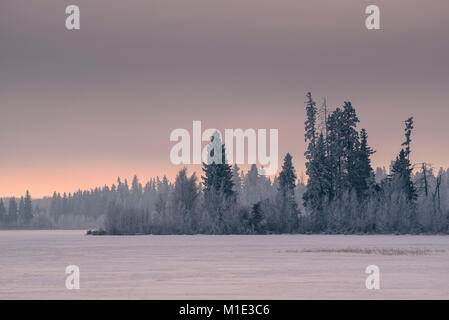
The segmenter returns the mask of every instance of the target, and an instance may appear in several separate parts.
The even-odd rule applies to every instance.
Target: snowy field
[[[449,299],[449,236],[382,236],[306,235],[227,236],[84,236],[85,231],[0,231],[0,299],[417,299]],[[67,290],[65,286],[65,267],[74,264],[80,267],[80,290]],[[380,290],[367,290],[365,286],[365,267],[373,264],[380,268]]]

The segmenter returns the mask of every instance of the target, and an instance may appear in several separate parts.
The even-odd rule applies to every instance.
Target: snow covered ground
[[[185,236],[85,236],[85,231],[0,231],[0,299],[220,299],[430,299],[449,299],[449,236],[399,236],[313,235],[209,236],[205,235]],[[80,290],[67,290],[65,286],[65,267],[73,264],[80,267]],[[367,290],[365,286],[365,267],[373,264],[380,268],[380,290]]]

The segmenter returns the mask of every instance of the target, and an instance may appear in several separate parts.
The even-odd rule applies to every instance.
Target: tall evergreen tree
[[[359,121],[355,110],[350,102],[345,102],[343,111],[342,126],[343,150],[344,164],[344,186],[347,190],[350,189],[357,189],[357,185],[354,185],[354,182],[358,180],[357,164],[358,160],[358,152],[360,145],[359,135],[356,129],[357,124]]]
[[[25,224],[29,223],[33,217],[33,213],[32,202],[31,197],[28,190],[26,191],[26,195],[24,199],[24,204],[22,220]]]
[[[22,195],[19,201],[18,212],[18,220],[20,224],[23,223],[24,211],[24,198]]]
[[[391,168],[391,173],[392,171],[391,177],[394,184],[399,188],[405,192],[407,199],[411,201],[416,200],[417,194],[413,183],[411,178],[412,176],[412,167],[410,162],[407,156],[407,152],[402,148],[399,154],[393,164]]]
[[[411,134],[413,127],[413,117],[409,117],[405,122],[405,133],[406,141],[402,145],[406,149],[402,148],[399,154],[396,158],[392,165],[390,178],[404,191],[406,195],[408,200],[413,201],[417,199],[417,193],[414,185],[412,179],[412,173],[413,169],[410,160],[410,156],[411,150],[410,146],[411,138]]]
[[[298,216],[299,212],[297,204],[295,198],[295,194],[296,180],[297,178],[295,170],[292,163],[292,157],[288,152],[285,157],[283,162],[282,169],[279,175],[279,180],[278,199],[280,207],[281,223],[281,229],[285,232],[290,232],[298,229]]]
[[[306,104],[306,116],[307,118],[305,122],[305,142],[308,143],[306,152],[304,154],[307,162],[313,161],[314,157],[316,141],[317,136],[316,131],[317,112],[316,103],[312,98],[311,92],[308,92],[306,96],[307,99]]]
[[[336,108],[328,117],[327,128],[328,135],[327,140],[327,144],[328,152],[327,156],[329,165],[330,166],[331,176],[330,177],[332,194],[335,196],[339,196],[342,192],[343,186],[344,158],[343,136],[342,134],[341,125],[343,116],[343,112],[340,108]]]
[[[231,167],[227,162],[225,145],[222,144],[218,134],[214,134],[211,138],[211,142],[208,147],[209,152],[208,157],[208,163],[203,163],[203,174],[202,178],[204,197],[204,203],[205,209],[213,223],[210,232],[217,233],[226,232],[228,219],[227,215],[231,212],[230,208],[235,204],[237,199],[235,192]],[[220,151],[216,154],[216,150]]]
[[[296,185],[296,180],[297,178],[295,170],[292,163],[292,156],[288,152],[285,157],[283,162],[282,169],[279,175],[279,191],[283,194],[287,194],[289,195],[294,194],[294,190]]]
[[[315,157],[313,161],[309,162],[307,168],[308,180],[306,189],[303,195],[304,207],[308,209],[311,215],[315,229],[322,230],[325,226],[326,222],[323,210],[327,202],[331,200],[333,196],[331,179],[332,175],[326,153],[326,147],[323,134],[320,134],[319,138],[318,138],[315,150]]]
[[[304,206],[310,210],[313,214],[320,209],[326,192],[325,191],[326,186],[324,186],[327,172],[326,167],[326,142],[322,133],[317,137],[316,129],[317,113],[316,103],[313,100],[310,92],[307,93],[306,110],[307,119],[305,123],[305,140],[307,144],[307,149],[305,153],[306,163],[306,173],[308,177],[307,188],[303,196]]]
[[[356,153],[356,159],[353,177],[352,184],[356,191],[359,196],[366,196],[366,192],[375,184],[374,172],[371,166],[371,155],[375,153],[368,145],[367,141],[368,137],[366,130],[362,129],[360,133],[360,145],[359,149]]]
[[[225,145],[220,142],[218,135],[211,136],[211,144],[216,143],[220,146],[221,144],[221,161],[215,161],[216,157],[217,156],[213,154],[215,149],[211,149],[209,155],[211,159],[215,159],[212,161],[207,161],[211,163],[203,163],[203,167],[202,169],[204,173],[202,177],[204,190],[206,192],[216,192],[223,193],[226,198],[234,197],[235,193],[232,186],[234,186],[231,166],[227,163],[226,154],[226,150]],[[213,142],[215,138],[217,141]]]
[[[332,176],[333,194],[339,198],[344,192],[354,188],[353,181],[357,180],[357,174],[356,165],[358,158],[357,153],[360,143],[359,136],[356,127],[359,121],[355,110],[350,102],[345,102],[342,110],[338,108],[329,116],[328,123],[328,141],[327,141],[329,152],[328,156],[331,167]]]

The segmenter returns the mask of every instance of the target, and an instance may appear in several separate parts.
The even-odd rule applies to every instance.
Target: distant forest
[[[410,158],[412,151],[413,117],[408,118],[404,123],[404,140],[388,171],[384,167],[373,170],[370,158],[375,151],[369,147],[367,130],[357,128],[359,119],[350,101],[333,110],[328,110],[325,104],[318,108],[311,94],[307,93],[306,107],[305,138],[307,145],[305,153],[307,182],[302,177],[298,178],[289,153],[285,155],[280,173],[272,180],[260,174],[261,169],[253,165],[246,174],[236,165],[232,166],[226,162],[226,148],[222,143],[222,162],[218,164],[213,162],[203,163],[201,178],[194,173],[189,176],[185,168],[181,169],[172,184],[166,177],[151,179],[144,186],[135,175],[130,187],[127,180],[118,179],[116,184],[62,195],[55,192],[51,198],[32,200],[29,193],[19,199],[0,199],[0,227],[5,228],[98,228],[102,233],[115,235],[134,234],[255,234],[280,233],[449,233],[449,169],[436,172],[429,163],[412,164]]]

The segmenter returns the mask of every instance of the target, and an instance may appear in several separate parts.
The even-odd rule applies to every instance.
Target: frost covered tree
[[[241,174],[240,169],[237,164],[234,164],[232,168],[232,175],[233,189],[236,195],[238,196],[241,194],[242,190],[242,178]]]
[[[246,174],[243,181],[242,200],[244,204],[251,206],[257,202],[261,200],[260,197],[261,196],[259,188],[259,175],[257,167],[255,164],[252,164],[249,171]]]
[[[350,102],[345,102],[344,105],[341,127],[343,152],[343,176],[344,186],[347,191],[353,188],[357,190],[359,181],[357,166],[359,159],[359,152],[358,152],[360,145],[359,135],[356,126],[359,121],[355,110]]]
[[[360,197],[366,195],[368,190],[374,185],[374,175],[371,165],[370,155],[374,152],[367,144],[367,131],[362,128],[360,135],[357,130],[358,118],[355,110],[350,101],[345,102],[342,108],[337,108],[327,116],[327,108],[325,122],[326,136],[322,132],[318,135],[314,126],[316,122],[316,111],[315,104],[308,93],[306,111],[307,119],[305,123],[305,139],[308,144],[305,154],[306,162],[306,173],[308,177],[307,186],[303,194],[304,206],[310,214],[311,223],[316,231],[325,229],[329,220],[327,208],[332,201],[341,201],[341,197],[345,194],[351,194],[354,190]]]
[[[208,163],[203,163],[203,167],[202,169],[204,174],[202,177],[204,190],[206,193],[211,192],[218,192],[223,194],[227,198],[233,197],[235,193],[233,189],[233,179],[231,167],[227,162],[226,155],[226,149],[224,144],[222,144],[217,134],[211,137],[211,144],[217,143],[221,148],[221,159],[217,159],[215,152],[216,148],[210,149],[209,148]]]
[[[250,231],[254,233],[264,233],[265,231],[265,224],[264,215],[263,211],[261,207],[261,202],[256,202],[258,203],[253,204],[250,217],[250,226],[251,230]]]
[[[387,172],[385,168],[386,167],[377,167],[375,173],[375,181],[377,184],[381,183],[382,180],[386,179],[388,175],[387,176]]]
[[[175,219],[175,229],[180,233],[192,233],[196,228],[198,230],[196,213],[197,207],[197,203],[199,192],[197,184],[197,178],[195,173],[188,177],[186,167],[179,171],[176,177],[171,200],[171,205],[172,209],[171,213]]]
[[[25,197],[21,196],[19,201],[18,212],[18,221],[20,225],[23,221],[24,211],[24,198]]]
[[[332,173],[332,194],[337,197],[341,196],[344,192],[353,187],[352,183],[355,179],[356,173],[357,151],[360,143],[358,134],[356,127],[359,120],[353,107],[351,102],[345,102],[342,110],[338,108],[330,114],[328,121],[328,139],[327,143],[329,152],[328,156],[328,160],[331,166],[330,170]]]
[[[391,179],[398,184],[396,184],[398,188],[404,191],[407,196],[409,200],[416,200],[416,191],[413,183],[411,179],[412,167],[410,162],[407,157],[405,149],[402,149],[393,164],[391,170],[392,174],[391,175]]]
[[[32,202],[31,197],[28,190],[27,189],[23,204],[23,207],[21,216],[20,220],[21,218],[22,223],[27,224],[30,222],[33,217],[33,213]]]
[[[208,163],[203,163],[203,169],[202,184],[204,195],[204,209],[207,213],[211,222],[211,232],[218,232],[216,233],[226,232],[237,198],[235,193],[231,166],[227,162],[225,145],[221,141],[218,135],[214,134],[211,138],[211,142],[208,147]],[[217,158],[216,149],[220,150],[220,157]]]
[[[137,177],[137,175],[134,175],[132,182],[132,184],[131,191],[134,196],[138,197],[142,195],[143,190],[142,186]]]
[[[7,219],[7,211],[3,201],[4,200],[0,198],[0,225],[6,225]]]
[[[292,156],[288,153],[287,153],[283,161],[282,169],[279,175],[279,192],[286,195],[291,195],[295,192],[294,191],[296,184],[296,178],[297,180],[295,169],[292,162]]]
[[[325,228],[326,222],[326,217],[324,212],[324,208],[327,202],[333,198],[332,185],[332,174],[326,153],[325,143],[323,134],[320,134],[315,148],[314,159],[306,164],[307,170],[306,172],[309,178],[306,189],[303,194],[304,205],[309,211],[314,224],[318,230]]]
[[[316,161],[316,121],[317,111],[316,104],[313,100],[310,92],[308,92],[306,96],[307,99],[306,104],[306,110],[305,133],[304,137],[307,144],[307,148],[304,154],[306,161],[306,173],[308,176],[308,188],[304,195],[305,206],[314,210],[317,205],[316,199],[320,199],[322,195],[320,180],[321,173],[318,168],[318,164]]]
[[[322,132],[318,135],[316,130],[317,114],[316,104],[313,100],[310,91],[307,95],[306,107],[305,138],[307,145],[307,149],[305,153],[306,164],[306,173],[308,177],[307,187],[303,195],[304,205],[309,211],[316,225],[320,225],[324,224],[323,207],[326,197],[330,198],[331,189],[332,187],[329,163],[328,164],[326,140]],[[327,116],[323,123],[327,126]]]
[[[282,169],[279,175],[279,186],[277,199],[279,208],[280,222],[280,229],[286,232],[290,232],[298,230],[298,208],[297,204],[295,200],[296,174],[295,169],[292,162],[292,157],[288,152],[283,161]]]
[[[356,153],[356,158],[354,167],[354,171],[352,177],[352,185],[355,189],[359,197],[367,196],[367,191],[374,186],[375,182],[374,174],[373,170],[371,166],[371,161],[370,156],[375,153],[368,145],[367,141],[368,137],[366,130],[362,129],[360,133],[360,146]]]
[[[7,220],[8,224],[13,225],[14,225],[17,223],[18,217],[18,208],[16,200],[14,197],[11,197],[9,201],[8,208],[8,215]]]
[[[165,175],[161,181],[158,176],[156,179],[156,183],[158,192],[157,198],[155,202],[155,210],[159,217],[163,218],[165,215],[168,203],[169,198],[169,194],[171,190],[172,187],[169,182],[166,176]]]
[[[306,160],[310,160],[313,159],[315,144],[317,136],[316,131],[317,111],[316,102],[312,100],[312,96],[309,91],[306,95],[307,100],[306,103],[306,114],[307,118],[305,122],[305,140],[308,144],[307,149],[305,153]]]
[[[410,146],[411,138],[411,132],[413,128],[413,116],[405,121],[405,133],[406,141],[401,145],[405,147],[401,150],[392,165],[391,169],[391,173],[390,177],[397,186],[400,189],[404,192],[409,200],[412,201],[416,200],[417,196],[416,191],[412,179],[412,174],[413,168],[410,161],[410,156],[411,150]]]

